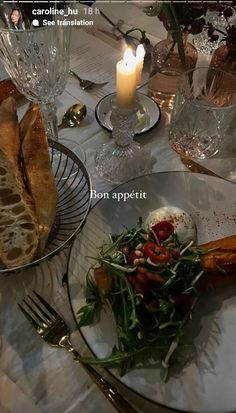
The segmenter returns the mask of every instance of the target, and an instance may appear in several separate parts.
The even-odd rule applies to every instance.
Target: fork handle
[[[114,389],[91,365],[86,365],[82,363],[81,363],[85,370],[93,381],[113,406],[119,413],[138,413],[137,410],[132,407],[117,390]]]
[[[109,384],[109,382],[104,379],[91,365],[85,364],[79,361],[80,357],[81,357],[79,353],[75,350],[68,337],[63,337],[68,339],[63,342],[64,349],[65,347],[69,352],[73,354],[75,358],[82,366],[92,380],[102,392],[109,401],[113,406],[120,413],[138,413],[136,409],[135,409],[126,401],[122,395]]]

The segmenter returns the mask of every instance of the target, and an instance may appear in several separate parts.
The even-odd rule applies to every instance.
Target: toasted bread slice
[[[52,226],[55,218],[58,194],[52,170],[49,153],[47,138],[40,110],[38,104],[30,104],[30,105],[20,124],[20,130],[22,142],[22,150],[24,166],[25,171],[29,188],[35,203],[35,207],[36,215],[39,226],[39,248],[38,255],[42,257]]]
[[[201,261],[202,266],[206,273],[205,275],[201,277],[198,284],[198,288],[202,290],[206,289],[210,287],[215,288],[219,288],[231,284],[236,281],[236,235],[232,236],[226,237],[225,238],[209,242],[199,247],[206,249],[215,249],[208,253],[203,255]]]
[[[0,106],[0,259],[7,268],[10,268],[26,264],[32,261],[36,253],[38,246],[38,225],[35,217],[33,200],[27,192],[21,172],[19,163],[20,155],[20,148],[19,129],[16,111],[16,106],[13,98],[7,98]]]
[[[4,101],[6,99],[10,96],[17,100],[23,97],[23,95],[19,92],[17,88],[14,84],[11,79],[5,79],[1,81],[0,82],[0,102]]]

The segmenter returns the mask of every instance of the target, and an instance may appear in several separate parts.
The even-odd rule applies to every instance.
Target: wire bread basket
[[[58,192],[57,210],[53,226],[51,230],[47,245],[43,256],[27,264],[8,269],[4,268],[0,268],[0,275],[7,275],[37,265],[46,260],[54,256],[67,247],[79,232],[85,220],[90,208],[91,200],[90,195],[91,187],[91,183],[89,175],[84,165],[76,155],[68,148],[53,140],[49,140],[49,149],[52,168]]]

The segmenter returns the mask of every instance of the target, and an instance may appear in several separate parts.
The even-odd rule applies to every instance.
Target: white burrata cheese
[[[196,228],[194,223],[190,215],[186,212],[178,207],[166,206],[167,207],[162,207],[150,212],[147,218],[145,223],[148,230],[150,230],[152,226],[162,221],[166,221],[170,222],[173,226],[175,232],[178,237],[179,241],[183,244],[187,244],[191,241],[196,242]]]

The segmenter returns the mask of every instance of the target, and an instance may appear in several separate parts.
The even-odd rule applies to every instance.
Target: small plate
[[[157,103],[147,96],[141,93],[137,93],[138,99],[144,110],[144,114],[138,113],[138,122],[135,129],[135,135],[141,135],[148,132],[156,126],[160,120],[161,116],[161,112],[159,107]],[[106,96],[99,101],[95,109],[95,114],[97,122],[105,129],[108,131],[112,131],[112,125],[110,120],[112,103],[117,93],[113,93]]]

